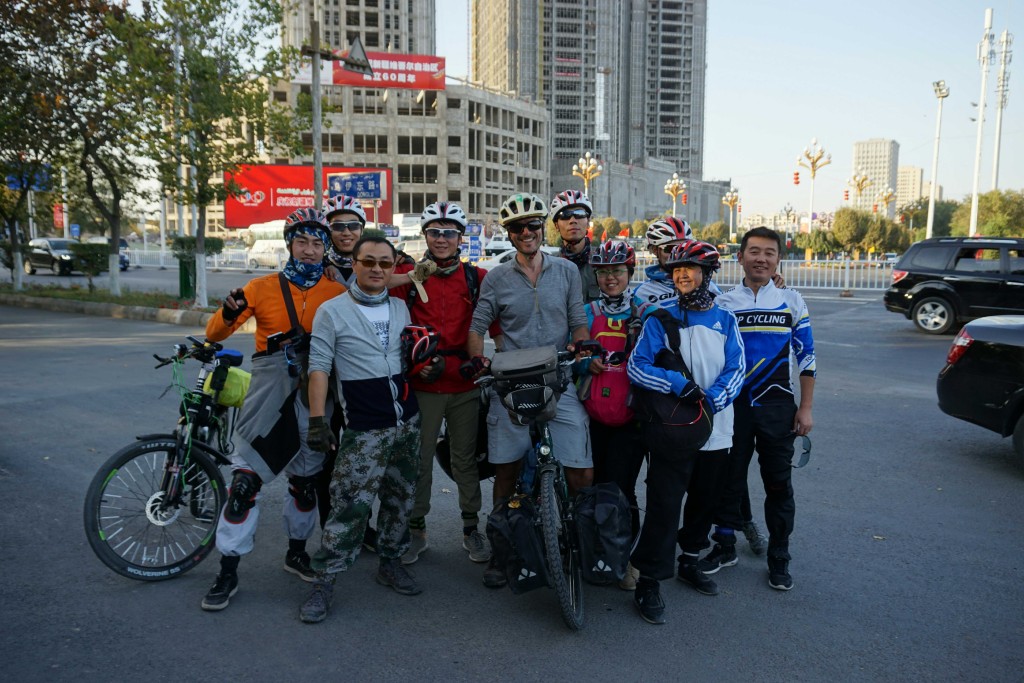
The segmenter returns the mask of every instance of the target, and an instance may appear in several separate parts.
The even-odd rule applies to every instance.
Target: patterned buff
[[[348,290],[349,293],[356,302],[361,305],[371,307],[383,305],[388,303],[389,293],[387,289],[376,295],[371,295],[364,292],[360,289],[357,282],[353,281]]]
[[[428,250],[424,258],[434,261],[438,267],[434,274],[440,276],[449,276],[457,270],[461,264],[460,256],[461,254],[461,249],[459,249],[454,256],[448,259],[440,260],[436,258]]]
[[[609,296],[602,291],[598,300],[599,307],[606,316],[618,315],[629,311],[631,307],[631,299],[629,290],[628,289],[618,295],[614,296]]]
[[[332,242],[328,242],[329,246],[326,255],[328,262],[332,265],[340,269],[343,268],[351,269],[353,264],[352,253],[344,254],[337,252]]]
[[[582,251],[575,253],[570,253],[564,244],[561,248],[561,256],[569,260],[577,266],[581,268],[590,262],[591,242],[590,238],[584,238],[585,245]]]
[[[323,261],[312,264],[302,262],[289,255],[289,258],[282,271],[286,278],[295,285],[302,288],[308,288],[317,284],[323,274]],[[313,236],[322,240],[324,244],[329,244],[329,235],[322,228],[301,225],[285,237],[290,253],[291,243],[296,233],[300,233]]]
[[[679,294],[680,306],[685,309],[704,311],[710,309],[713,303],[714,295],[710,292],[709,288],[713,272],[710,268],[702,268],[703,277],[702,284],[687,294]]]

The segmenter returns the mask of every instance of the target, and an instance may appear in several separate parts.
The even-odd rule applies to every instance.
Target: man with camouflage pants
[[[376,581],[404,595],[416,595],[422,590],[400,559],[410,544],[409,522],[419,471],[419,411],[415,396],[408,384],[403,366],[401,333],[410,320],[406,302],[388,297],[387,285],[396,264],[396,251],[383,237],[365,236],[355,245],[353,267],[356,278],[347,292],[323,304],[314,319],[309,362],[309,387],[310,409],[308,445],[324,451],[339,448],[330,486],[332,510],[324,527],[321,547],[312,558],[311,566],[317,573],[311,595],[301,607],[299,619],[310,624],[324,620],[331,602],[337,573],[348,570],[358,557],[373,500],[380,496],[377,551],[380,560]],[[338,403],[344,412],[346,427],[339,446],[323,415],[331,370],[335,372]]]

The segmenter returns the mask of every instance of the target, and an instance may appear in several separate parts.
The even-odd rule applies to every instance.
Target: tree
[[[998,237],[1024,236],[1024,195],[1021,191],[1011,190],[994,190],[978,196],[978,216],[977,229],[979,235]],[[970,198],[966,198],[953,213],[951,221],[951,235],[965,236],[969,233],[971,206]]]
[[[630,230],[630,236],[635,238],[645,236],[648,223],[641,219],[635,219],[632,223]]]
[[[801,233],[797,234],[796,242],[799,247],[803,249],[808,249],[817,254],[825,254],[832,253],[838,250],[840,246],[836,241],[831,231],[816,229],[809,233]]]
[[[610,239],[617,236],[621,230],[621,224],[615,217],[605,217],[607,218],[598,219],[602,226],[605,240]]]
[[[590,230],[590,238],[593,243],[599,243],[601,242],[605,232],[605,225],[602,220],[592,222]]]
[[[89,243],[72,243],[70,247],[78,269],[82,271],[87,277],[89,292],[96,291],[93,278],[109,270],[109,263],[107,257],[107,246],[103,244]]]
[[[198,207],[198,228],[196,234],[196,306],[206,306],[205,252],[206,206],[215,201],[222,201],[240,188],[221,182],[225,172],[233,172],[241,165],[257,162],[264,149],[286,149],[286,153],[301,152],[300,138],[289,109],[269,99],[269,85],[284,77],[285,57],[279,49],[266,49],[277,42],[283,15],[282,3],[277,0],[164,0],[166,41],[174,54],[181,55],[177,86],[164,89],[162,103],[170,122],[154,151],[164,185],[174,188],[183,200]],[[179,186],[176,172],[179,162],[190,166],[191,185]]]
[[[850,208],[845,207],[836,211],[831,231],[833,241],[845,251],[850,252],[861,245],[868,232],[869,224],[872,220],[867,213]]]
[[[729,242],[729,229],[726,223],[722,221],[716,221],[704,227],[700,232],[698,238],[705,242],[715,245]],[[697,231],[693,235],[698,236]]]

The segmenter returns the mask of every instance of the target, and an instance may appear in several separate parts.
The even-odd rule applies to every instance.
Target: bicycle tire
[[[542,470],[540,474],[541,513],[543,532],[543,536],[550,579],[556,592],[564,622],[573,632],[582,629],[584,622],[584,609],[582,587],[582,572],[577,537],[564,521],[563,506],[555,487],[555,472],[551,470]]]
[[[183,503],[172,510],[160,512],[153,505],[159,501],[165,461],[175,452],[176,442],[173,435],[137,442],[118,451],[102,465],[89,486],[84,507],[84,522],[88,542],[99,559],[108,567],[122,576],[140,581],[161,581],[181,575],[200,563],[213,549],[217,524],[227,491],[221,471],[211,457],[193,448],[182,474],[184,480]]]

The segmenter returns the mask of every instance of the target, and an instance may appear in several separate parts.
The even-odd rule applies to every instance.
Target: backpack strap
[[[287,279],[284,274],[279,272],[278,277],[282,292],[285,304],[293,330],[300,329],[305,333],[305,329],[299,323],[294,304],[290,291]]]
[[[680,350],[681,339],[679,329],[679,321],[666,310],[663,308],[659,307],[650,313],[650,315],[656,317],[662,325],[668,338],[671,351],[675,354],[681,357]]]
[[[464,272],[471,302],[475,306],[479,298],[480,282],[479,272],[476,267],[467,262],[463,262]]]

